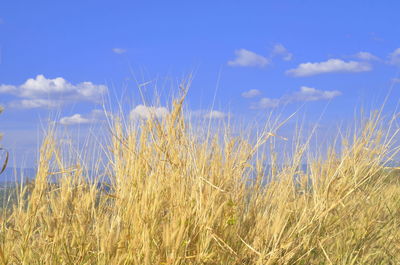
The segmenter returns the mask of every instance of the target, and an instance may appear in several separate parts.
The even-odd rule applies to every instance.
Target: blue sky
[[[323,123],[329,124],[353,118],[355,107],[378,107],[393,84],[393,89],[386,108],[388,112],[394,109],[400,96],[400,78],[398,74],[400,62],[400,2],[395,1],[159,1],[0,1],[0,103],[7,109],[0,117],[0,130],[6,134],[1,144],[13,151],[18,161],[21,156],[31,164],[31,152],[37,148],[38,134],[48,117],[55,117],[60,125],[71,130],[92,126],[101,119],[98,110],[105,95],[122,99],[134,119],[146,118],[149,109],[143,106],[137,88],[138,83],[147,83],[145,90],[150,100],[155,85],[161,94],[161,104],[151,109],[161,116],[168,112],[167,96],[174,93],[173,85],[190,73],[194,73],[193,83],[188,96],[188,109],[205,118],[224,120],[229,113],[233,118],[244,120],[264,116],[273,111],[289,114],[302,105],[310,121],[315,121],[326,107]]]

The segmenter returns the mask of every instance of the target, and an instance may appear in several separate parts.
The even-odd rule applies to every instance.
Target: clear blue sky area
[[[327,124],[353,118],[356,107],[379,107],[392,87],[386,110],[393,111],[400,97],[400,28],[400,1],[338,1],[163,1],[34,1],[0,1],[0,103],[7,109],[0,117],[0,131],[6,133],[2,145],[12,150],[15,158],[30,161],[31,153],[37,149],[38,133],[50,115],[61,125],[72,130],[93,126],[104,118],[100,112],[102,100],[106,97],[117,98],[122,102],[129,102],[127,109],[132,119],[144,119],[151,110],[161,117],[168,112],[168,96],[175,92],[172,85],[190,73],[195,74],[188,98],[188,108],[197,115],[207,119],[224,120],[230,115],[233,119],[252,119],[276,111],[288,114],[303,105],[311,122],[316,120],[326,107],[323,121]],[[154,107],[143,106],[137,88],[141,83],[148,83],[143,87],[146,98],[150,98],[155,86],[161,96],[161,103]]]

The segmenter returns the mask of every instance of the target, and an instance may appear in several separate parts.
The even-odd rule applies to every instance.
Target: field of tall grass
[[[4,200],[0,222],[0,264],[269,264],[400,264],[400,173],[388,164],[398,153],[396,117],[387,119],[378,111],[363,119],[351,134],[339,135],[326,154],[320,157],[308,155],[308,142],[297,142],[293,151],[282,164],[275,159],[280,150],[274,148],[275,141],[285,141],[279,137],[280,123],[273,123],[254,139],[230,134],[228,126],[200,134],[185,117],[183,109],[184,100],[183,96],[175,100],[168,116],[162,119],[152,118],[136,123],[125,122],[121,119],[112,119],[109,144],[104,147],[105,161],[99,162],[95,170],[87,170],[81,160],[63,156],[66,152],[60,148],[55,129],[50,129],[42,143],[36,176],[33,181],[15,186],[14,199]],[[307,155],[307,169],[302,166]],[[265,145],[269,146],[267,153],[263,151]]]

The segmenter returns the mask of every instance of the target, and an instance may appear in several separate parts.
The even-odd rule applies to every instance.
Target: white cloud
[[[202,110],[197,110],[191,111],[185,116],[192,118],[214,119],[223,119],[229,116],[230,116],[230,114],[222,112],[222,111],[215,110],[211,110],[201,109]]]
[[[252,109],[258,109],[273,108],[278,107],[280,104],[280,99],[276,99],[264,97],[265,98],[261,98],[259,102],[254,103],[249,107]]]
[[[261,95],[261,91],[260,91],[256,89],[253,89],[246,91],[241,94],[242,96],[242,97],[246,98],[250,98],[255,97]]]
[[[0,85],[0,93],[9,94],[10,94],[14,93],[16,89],[15,86],[9,85]]]
[[[296,101],[308,101],[327,100],[332,99],[342,94],[341,93],[341,92],[336,90],[328,91],[324,91],[315,89],[310,87],[302,86],[299,92],[296,92],[291,95],[287,98],[287,101],[291,102]]]
[[[309,62],[300,64],[297,68],[286,71],[286,74],[297,77],[309,76],[321,74],[325,73],[338,72],[362,72],[369,71],[372,69],[371,65],[365,62],[348,61],[348,62],[338,59],[330,59],[324,62],[311,63]]]
[[[231,66],[252,67],[263,67],[265,66],[269,63],[268,59],[251,51],[245,49],[241,49],[235,51],[236,58],[234,60],[228,61],[228,65]]]
[[[394,83],[400,83],[400,78],[393,78],[392,81]]]
[[[112,51],[117,54],[122,54],[127,52],[127,50],[126,49],[118,48],[113,48]]]
[[[355,57],[361,60],[369,61],[378,60],[380,59],[376,56],[368,52],[360,52],[356,54]]]
[[[94,109],[90,112],[91,113],[85,115],[79,114],[78,113],[71,116],[64,117],[60,119],[60,124],[67,125],[85,124],[101,122],[99,121],[103,120],[106,116],[110,114],[105,111],[106,110]]]
[[[83,117],[82,116],[81,114],[75,114],[69,117],[64,117],[60,119],[60,124],[67,125],[71,125],[86,124],[91,123],[91,120]]]
[[[63,78],[59,77],[52,79],[48,79],[43,75],[39,75],[34,78],[30,78],[24,83],[18,86],[4,84],[0,86],[0,93],[11,94],[24,99],[18,102],[20,104],[14,103],[15,106],[20,105],[25,108],[29,108],[29,106],[36,107],[41,107],[38,105],[48,106],[49,108],[53,104],[48,104],[50,101],[57,102],[57,105],[64,103],[67,101],[87,101],[100,102],[103,96],[107,91],[107,87],[104,85],[96,85],[91,82],[82,82],[75,85],[68,82]]]
[[[152,117],[158,118],[162,118],[166,117],[169,113],[168,109],[164,107],[155,107],[151,106],[137,105],[130,113],[130,118],[133,120],[144,119],[148,119]]]
[[[390,64],[399,65],[400,63],[400,48],[397,48],[397,49],[393,51],[393,52],[389,54],[389,62]]]
[[[272,56],[281,56],[283,60],[288,61],[292,60],[293,54],[289,52],[288,51],[282,44],[275,44],[272,51]]]
[[[111,113],[110,113],[107,111],[99,109],[95,109],[91,111],[90,116],[89,114],[90,119],[94,120],[98,120],[107,116],[112,116]]]
[[[61,105],[62,102],[56,100],[40,99],[24,99],[22,100],[14,101],[9,104],[10,107],[17,108],[31,109],[34,108],[53,108]]]
[[[339,91],[335,90],[327,91],[319,90],[310,87],[302,86],[299,91],[289,94],[285,95],[280,98],[263,98],[258,102],[252,104],[249,108],[256,109],[274,108],[281,105],[296,102],[316,101],[321,100],[327,100],[332,99],[343,94]]]
[[[228,116],[224,113],[220,111],[213,110],[211,111],[210,112],[205,114],[204,117],[204,118],[213,119],[222,119]]]
[[[68,82],[64,79],[60,77],[52,79],[48,79],[43,75],[39,75],[34,79],[28,79],[25,83],[20,86],[15,88],[21,97],[35,98],[52,95],[62,95],[67,98],[72,99],[81,99],[93,101],[100,99],[103,94],[107,91],[107,87],[103,85],[95,85],[91,82],[84,82],[74,85]]]

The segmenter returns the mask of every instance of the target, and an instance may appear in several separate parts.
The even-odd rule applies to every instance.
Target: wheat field
[[[222,126],[221,131],[200,136],[194,132],[183,111],[184,100],[184,96],[174,101],[170,112],[165,119],[150,118],[134,125],[115,118],[110,127],[109,144],[103,148],[107,159],[97,170],[87,171],[82,161],[64,157],[65,150],[61,150],[54,128],[50,129],[41,146],[37,172],[33,181],[15,186],[15,199],[4,200],[0,222],[0,264],[271,264],[400,264],[400,191],[399,172],[387,165],[398,154],[396,117],[386,119],[376,112],[364,119],[353,133],[338,137],[339,151],[332,147],[324,157],[316,157],[307,162],[307,170],[301,166],[309,143],[298,143],[285,163],[274,162],[277,150],[266,153],[261,149],[277,140],[280,123],[265,129],[255,141],[243,136],[234,136]]]

